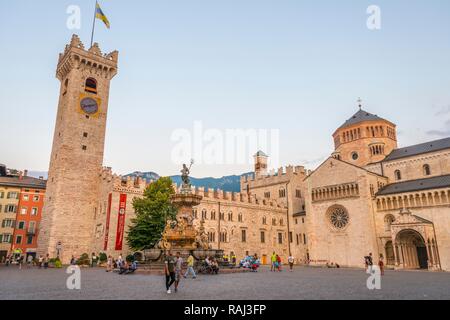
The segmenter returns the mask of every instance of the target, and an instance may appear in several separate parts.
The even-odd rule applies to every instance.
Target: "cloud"
[[[429,135],[443,137],[450,137],[450,120],[447,120],[444,125],[444,129],[442,130],[432,130],[425,132]],[[450,106],[449,108],[449,113],[450,111]]]
[[[322,156],[322,157],[314,159],[305,160],[301,160],[300,162],[302,165],[309,166],[313,166],[321,163],[330,156]]]
[[[442,109],[438,111],[435,115],[435,116],[439,116],[437,117],[444,115],[450,114],[450,105],[449,105],[445,107],[440,108]]]

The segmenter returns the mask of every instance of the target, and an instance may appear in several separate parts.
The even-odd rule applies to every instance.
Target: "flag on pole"
[[[96,7],[96,12],[95,17],[100,20],[102,20],[108,29],[110,28],[110,24],[109,21],[106,16],[103,12],[99,4],[97,2]]]

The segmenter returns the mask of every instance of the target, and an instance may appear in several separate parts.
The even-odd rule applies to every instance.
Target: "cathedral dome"
[[[342,125],[338,130],[358,124],[362,122],[369,121],[388,121],[384,119],[361,109],[357,112]]]
[[[340,127],[335,132],[333,135],[335,146],[335,150],[332,157],[360,166],[364,166],[368,164],[381,161],[393,150],[397,147],[396,128],[395,124],[374,114],[368,112],[362,109],[360,104],[359,110]]]

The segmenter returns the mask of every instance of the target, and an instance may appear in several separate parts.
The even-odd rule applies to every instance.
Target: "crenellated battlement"
[[[148,182],[140,177],[135,178],[129,177],[125,177],[113,173],[111,167],[103,167],[99,176],[104,182],[108,183],[112,183],[113,187],[113,190],[128,193],[140,194],[142,195],[149,184],[154,182],[152,181]]]
[[[292,176],[297,175],[306,176],[308,173],[304,166],[288,166],[284,167],[280,167],[277,171],[274,170],[270,171],[268,175],[260,176],[256,176],[255,174],[245,175],[241,176],[241,183],[248,183],[257,182],[265,184],[271,184],[285,182],[285,180],[289,180]]]
[[[240,205],[247,204],[260,207],[263,209],[271,209],[282,210],[287,209],[283,203],[279,203],[274,199],[270,199],[260,198],[253,194],[249,195],[245,193],[225,191],[224,190],[192,186],[192,193],[198,195],[202,196],[205,201],[218,201],[227,202],[228,205]],[[111,167],[103,167],[99,176],[104,181],[108,183],[112,183],[114,191],[143,195],[144,192],[148,185],[154,182],[153,180],[147,181],[139,177],[134,178],[130,177],[124,177],[113,173]],[[173,189],[177,192],[181,192],[181,185],[173,184]]]
[[[224,191],[219,189],[206,188],[202,187],[192,187],[192,193],[198,195],[202,196],[204,201],[221,201],[226,202],[230,205],[237,205],[248,204],[258,206],[265,209],[278,209],[280,210],[287,209],[285,205],[277,203],[277,201],[273,199],[264,199],[256,197],[256,195],[252,195],[250,196],[244,193]],[[181,186],[174,184],[174,189],[179,193],[181,189]]]
[[[57,78],[61,81],[66,78],[68,74],[73,68],[85,70],[96,75],[110,80],[117,74],[118,56],[118,50],[107,54],[102,54],[100,49],[98,43],[94,43],[92,47],[88,50],[85,49],[84,45],[81,41],[78,36],[74,34],[72,37],[70,44],[66,45],[64,52],[59,55],[58,65],[56,74]]]

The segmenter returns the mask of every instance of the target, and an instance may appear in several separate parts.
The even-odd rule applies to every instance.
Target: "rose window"
[[[334,227],[338,229],[342,229],[346,227],[349,221],[349,216],[345,209],[343,208],[337,207],[339,208],[334,208],[331,212],[329,217],[331,223]]]

